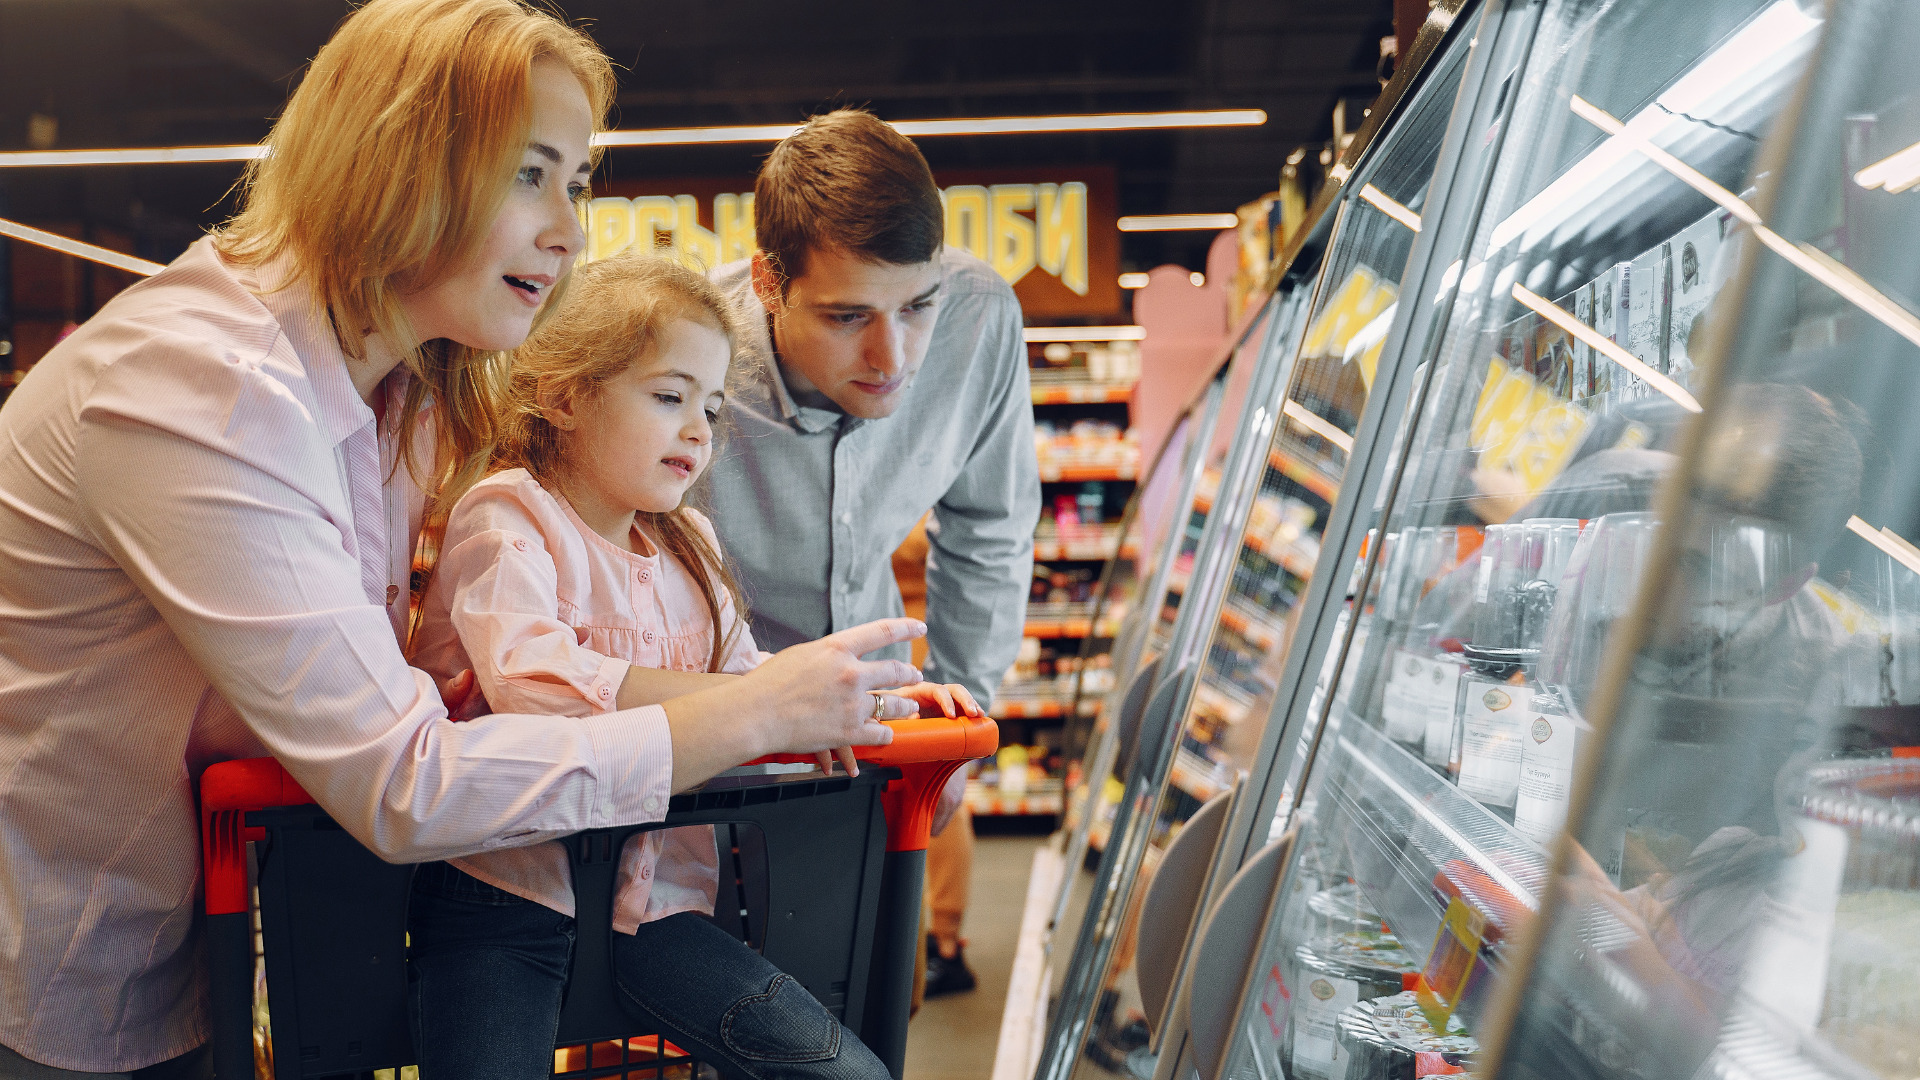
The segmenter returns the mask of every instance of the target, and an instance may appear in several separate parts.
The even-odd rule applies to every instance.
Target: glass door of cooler
[[[1132,917],[1126,903],[1144,866],[1147,874],[1182,816],[1160,813],[1169,769],[1166,729],[1183,714],[1213,614],[1234,568],[1230,540],[1239,536],[1254,501],[1255,482],[1277,413],[1278,396],[1304,325],[1305,290],[1288,285],[1268,298],[1232,358],[1224,385],[1238,402],[1226,415],[1207,451],[1182,519],[1183,531],[1168,538],[1173,559],[1159,617],[1144,621],[1143,676],[1133,702],[1114,715],[1128,717],[1133,730],[1109,733],[1111,752],[1098,757],[1090,782],[1095,816],[1088,833],[1103,853],[1074,932],[1075,950],[1063,961],[1064,977],[1040,1070],[1070,1072],[1080,1057],[1088,1024],[1101,1031],[1119,998],[1105,972],[1116,957],[1122,971],[1131,969],[1132,933],[1121,922]],[[1125,1068],[1119,1061],[1099,1057],[1090,1068]],[[1054,932],[1063,941],[1069,924],[1063,919]]]
[[[1167,715],[1137,742],[1135,766],[1163,757],[1161,772],[1136,767],[1125,789],[1133,828],[1143,840],[1132,881],[1116,873],[1105,904],[1106,934],[1084,932],[1068,971],[1057,1024],[1041,1068],[1079,1077],[1152,1076],[1159,1042],[1144,1046],[1133,1012],[1166,1000],[1133,984],[1143,898],[1170,842],[1203,805],[1231,791],[1256,763],[1302,604],[1320,561],[1320,541],[1345,478],[1356,430],[1365,411],[1452,102],[1459,85],[1465,48],[1429,60],[1415,93],[1403,103],[1404,84],[1382,103],[1402,106],[1390,125],[1377,124],[1344,164],[1345,191],[1322,209],[1332,222],[1317,271],[1284,289],[1280,303],[1300,312],[1274,327],[1263,346],[1275,353],[1272,385],[1263,390],[1256,378],[1228,465],[1205,479],[1194,507],[1214,512],[1208,547],[1196,552],[1192,582],[1211,572],[1213,582],[1188,587],[1160,689],[1169,701]],[[1091,1002],[1093,1009],[1075,1044],[1063,1018]],[[1149,1015],[1145,1024],[1163,1031],[1162,1015]]]
[[[1796,896],[1794,783],[1826,716],[1883,718],[1897,699],[1876,676],[1873,619],[1894,619],[1898,589],[1866,590],[1892,572],[1836,542],[1848,515],[1831,512],[1861,471],[1856,413],[1834,386],[1905,388],[1904,362],[1866,366],[1847,341],[1860,320],[1846,293],[1899,322],[1842,264],[1855,234],[1838,181],[1853,158],[1800,162],[1780,121],[1828,26],[1820,5],[1795,1],[1510,0],[1486,12],[1441,169],[1452,177],[1426,252],[1397,369],[1419,372],[1371,511],[1344,538],[1349,558],[1359,557],[1363,616],[1324,645],[1338,678],[1297,725],[1306,780],[1292,794],[1297,829],[1242,989],[1231,1044],[1209,1076],[1341,1079],[1491,1070],[1512,1076],[1693,1076],[1729,1032],[1753,930]],[[1766,231],[1753,207],[1791,189],[1796,167],[1812,171],[1830,190],[1801,198],[1793,239]],[[1720,461],[1721,503],[1674,517],[1676,490],[1704,459]],[[1739,339],[1776,365],[1746,389],[1716,377],[1715,358]],[[1768,258],[1797,269],[1756,307],[1740,281]],[[1716,1067],[1715,1075],[1792,1075],[1778,1070]],[[1635,625],[1646,640],[1637,655],[1620,640]]]

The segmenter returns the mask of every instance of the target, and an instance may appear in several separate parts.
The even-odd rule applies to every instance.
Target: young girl
[[[663,259],[628,255],[579,268],[563,306],[513,357],[511,412],[493,473],[466,493],[450,515],[436,576],[426,593],[414,661],[442,677],[470,667],[494,710],[588,716],[697,691],[762,663],[709,521],[682,501],[711,459],[734,342],[733,318],[719,292],[698,274]],[[564,848],[551,841],[421,867],[409,916],[416,1043],[424,1079],[547,1076],[571,950],[573,901]],[[708,921],[716,891],[716,852],[710,827],[644,833],[623,855],[613,926],[636,940],[615,954],[622,968],[643,959],[645,968],[621,983],[672,1038],[722,1066],[753,1077],[883,1077],[883,1065],[797,983]],[[980,715],[965,689],[921,683],[892,692],[930,708]],[[664,817],[669,790],[646,803],[656,821]]]

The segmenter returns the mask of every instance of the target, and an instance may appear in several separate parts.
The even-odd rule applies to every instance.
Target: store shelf
[[[1230,596],[1221,611],[1221,623],[1254,646],[1269,653],[1277,650],[1284,639],[1286,631],[1275,616],[1242,603],[1238,596]]]
[[[1307,579],[1312,574],[1318,554],[1317,546],[1311,550],[1302,547],[1298,540],[1291,543],[1283,542],[1272,536],[1264,537],[1243,533],[1242,540],[1245,546],[1278,564],[1296,577]],[[1195,496],[1195,511],[1204,514],[1210,513],[1212,506],[1211,494],[1203,491]]]
[[[1177,753],[1171,776],[1171,784],[1203,803],[1229,788],[1236,778],[1235,770],[1230,766],[1209,760],[1183,746]]]
[[[1127,462],[1107,464],[1066,465],[1043,462],[1038,470],[1041,482],[1092,482],[1131,481],[1137,478],[1137,462]]]
[[[1122,403],[1131,401],[1136,384],[1131,382],[1094,382],[1090,381],[1050,382],[1035,380],[1031,390],[1031,401],[1036,405]]]
[[[1336,499],[1339,491],[1340,476],[1301,455],[1275,447],[1269,454],[1269,466],[1331,504]]]
[[[1071,704],[1070,700],[1052,696],[1035,698],[1002,696],[997,698],[991,710],[992,717],[996,719],[1045,719],[1066,717]],[[1097,711],[1099,703],[1097,698],[1084,696],[1079,704],[1079,716],[1093,716]]]
[[[1092,620],[1092,604],[1088,602],[1076,603],[1033,603],[1028,605],[1024,636],[1042,639],[1101,637],[1108,638],[1118,634],[1120,620],[1104,615],[1096,632]]]
[[[1435,875],[1452,864],[1466,863],[1523,908],[1536,909],[1548,878],[1547,853],[1371,725],[1343,709],[1328,736],[1334,751],[1332,783],[1323,785],[1321,798],[1332,798],[1345,827],[1355,861],[1352,876],[1408,949],[1424,959],[1439,926],[1443,908],[1432,889]]]
[[[1058,529],[1036,533],[1034,557],[1038,562],[1059,561],[1104,561],[1113,556],[1115,547],[1119,540],[1120,525],[1116,523],[1105,523],[1098,525],[1081,525],[1065,536]],[[1137,546],[1130,542],[1121,547],[1122,558],[1137,558]]]
[[[969,809],[975,816],[1013,817],[1018,816],[1057,816],[1061,811],[1063,802],[1061,780],[1050,777],[1043,781],[1032,781],[1021,795],[1013,796],[1009,795],[996,786],[990,786],[977,779],[968,781],[965,798]]]

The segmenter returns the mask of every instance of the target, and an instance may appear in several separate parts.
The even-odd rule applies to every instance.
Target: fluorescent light
[[[1066,342],[1137,341],[1144,340],[1146,333],[1144,327],[1136,325],[1113,325],[1107,326],[1028,327],[1024,329],[1024,339],[1028,342]]]
[[[1914,573],[1920,574],[1920,551],[1902,537],[1885,528],[1878,531],[1858,516],[1852,516],[1847,524],[1850,530]]]
[[[905,136],[1109,131],[1244,126],[1260,126],[1267,122],[1267,113],[1258,109],[1190,110],[1185,111],[906,121],[893,121],[892,125]]]
[[[1082,132],[1262,125],[1268,117],[1262,110],[1227,110],[998,117],[894,121],[890,124],[902,134],[913,137]],[[618,130],[605,132],[595,137],[596,146],[643,146],[762,142],[776,142],[798,131],[800,124]]]
[[[1149,284],[1150,278],[1149,274],[1142,272],[1130,272],[1120,274],[1118,278],[1119,287],[1123,289],[1143,289]]]
[[[15,151],[0,152],[0,168],[98,165],[115,164],[163,164],[244,161],[264,156],[268,149],[262,144],[237,145],[75,150]]]
[[[4,219],[0,219],[0,234],[12,238],[144,276],[150,276],[165,268],[162,264],[156,263]]]
[[[1866,189],[1882,188],[1889,193],[1901,193],[1920,183],[1920,142],[1896,153],[1857,172],[1854,178],[1859,185]]]
[[[1693,129],[1691,117],[1711,113],[1715,108],[1745,99],[1812,48],[1812,33],[1822,22],[1802,12],[1793,0],[1779,0],[1702,60],[1626,124],[1628,130],[1647,139],[1671,131]],[[1490,250],[1497,250],[1564,210],[1585,206],[1595,196],[1619,183],[1631,170],[1627,161],[1632,149],[1626,140],[1612,137],[1591,151],[1496,227],[1489,238]]]
[[[1024,116],[895,121],[891,125],[905,136],[924,136],[1056,133],[1254,126],[1266,124],[1268,114],[1258,109],[1237,109],[1130,113]],[[212,146],[0,152],[0,168],[126,164],[154,164],[244,161],[263,156],[269,151],[264,144]],[[680,145],[780,141],[800,128],[798,124],[651,129],[630,129],[601,132],[592,141],[600,146]]]
[[[1291,399],[1287,399],[1283,407],[1284,415],[1315,434],[1339,447],[1350,456],[1354,442],[1352,437],[1321,417]]]
[[[1657,371],[1618,345],[1576,319],[1557,305],[1516,283],[1512,288],[1514,298],[1574,337],[1628,370],[1690,412],[1699,413],[1703,410],[1697,400],[1684,388],[1667,376]]]
[[[1238,222],[1237,215],[1232,213],[1211,214],[1176,214],[1123,216],[1118,219],[1118,229],[1122,232],[1181,231],[1221,230],[1235,227]]]
[[[1421,232],[1422,220],[1420,215],[1387,195],[1369,182],[1359,192],[1360,198],[1380,210],[1394,220],[1404,225],[1416,233]]]
[[[1569,104],[1575,113],[1609,133],[1623,145],[1638,151],[1679,179],[1737,216],[1766,247],[1916,345],[1920,345],[1920,318],[1878,290],[1858,274],[1811,244],[1790,242],[1762,223],[1759,214],[1745,201],[1646,140],[1606,112],[1575,96]]]

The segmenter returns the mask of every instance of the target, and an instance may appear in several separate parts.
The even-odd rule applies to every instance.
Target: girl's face
[[[702,319],[678,317],[666,321],[649,355],[639,359],[603,385],[595,396],[583,403],[570,402],[548,410],[548,419],[561,431],[561,450],[567,493],[584,519],[599,532],[603,521],[624,536],[626,526],[619,520],[633,512],[662,513],[675,509],[712,457],[713,426],[724,403],[723,387],[731,352],[728,340],[716,326]]]
[[[421,341],[445,338],[476,349],[496,351],[518,347],[530,332],[536,314],[585,243],[575,204],[587,196],[591,166],[588,155],[593,123],[589,100],[578,79],[559,61],[539,60],[530,69],[531,133],[509,193],[478,252],[442,280],[405,296],[401,302]]]

